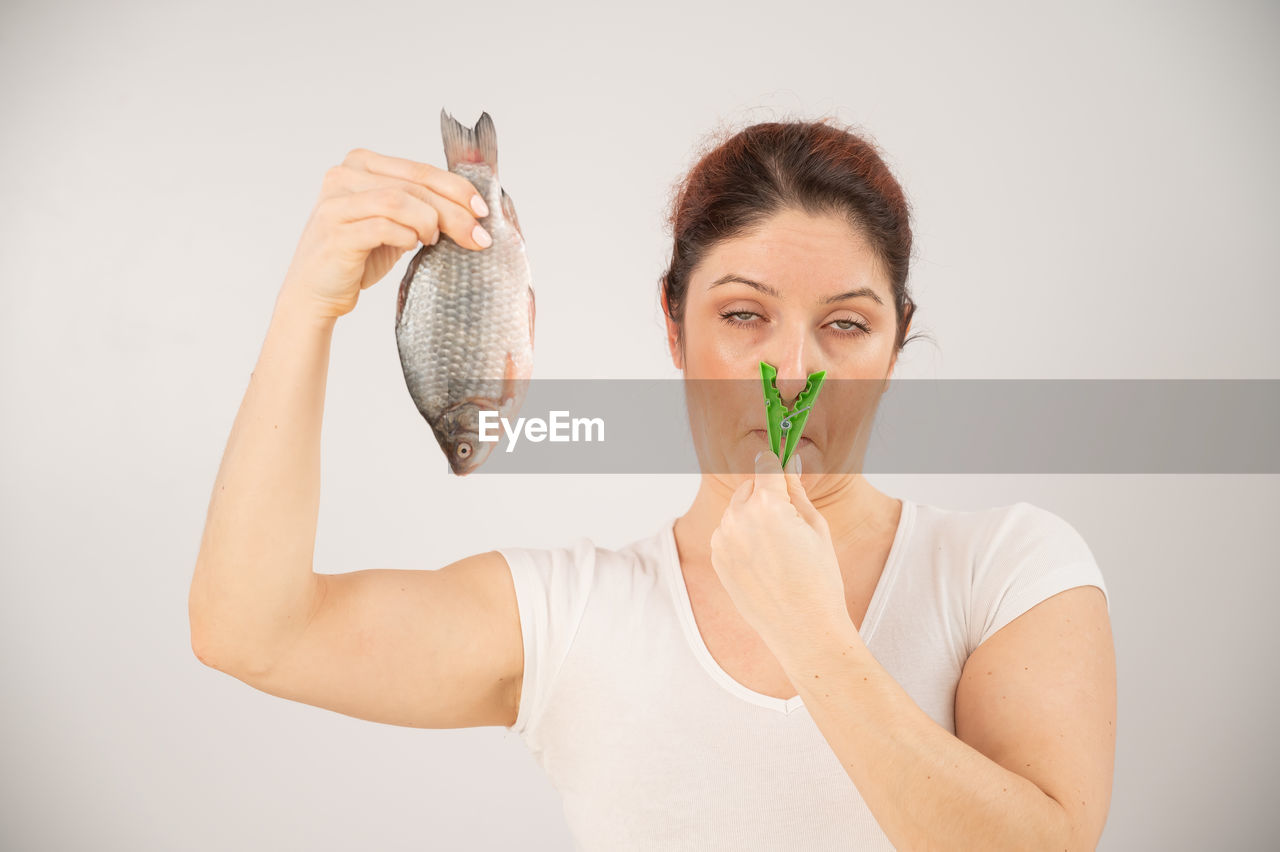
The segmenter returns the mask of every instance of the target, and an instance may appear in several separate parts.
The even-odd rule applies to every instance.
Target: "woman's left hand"
[[[776,655],[806,640],[806,635],[839,623],[838,619],[849,619],[842,577],[826,521],[808,499],[797,473],[783,471],[778,456],[766,449],[757,456],[755,475],[736,490],[710,542],[712,566],[737,609]]]

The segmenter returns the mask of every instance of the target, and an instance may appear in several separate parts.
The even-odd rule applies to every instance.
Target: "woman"
[[[384,723],[435,728],[501,724],[522,736],[562,794],[570,827],[584,849],[687,849],[1094,848],[1109,807],[1114,754],[1115,674],[1105,584],[1088,546],[1066,520],[1026,503],[973,512],[943,509],[881,494],[858,473],[865,434],[813,413],[790,471],[782,471],[757,421],[689,411],[705,473],[692,507],[654,534],[612,551],[583,538],[563,549],[501,548],[431,571],[368,570],[322,576],[311,571],[319,480],[318,446],[329,341],[334,322],[408,250],[445,232],[461,245],[483,251],[482,206],[468,181],[428,165],[357,150],[331,172],[288,274],[218,476],[191,591],[192,642],[199,659],[272,694]],[[824,121],[754,124],[707,152],[684,180],[673,210],[674,249],[661,289],[672,359],[687,379],[755,379],[762,359],[778,367],[780,392],[789,402],[812,372],[887,385],[915,309],[906,289],[912,235],[903,192],[871,144]]]

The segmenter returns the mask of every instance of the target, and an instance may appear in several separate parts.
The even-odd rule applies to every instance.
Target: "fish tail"
[[[457,121],[442,108],[441,115],[441,129],[448,170],[453,171],[457,164],[470,162],[487,164],[496,177],[498,171],[496,133],[492,120],[487,112],[483,112],[473,128],[468,128]]]

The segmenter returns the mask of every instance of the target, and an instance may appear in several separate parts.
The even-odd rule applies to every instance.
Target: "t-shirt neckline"
[[[786,715],[803,706],[802,697],[798,694],[787,699],[763,694],[747,687],[730,676],[712,656],[698,629],[681,568],[673,527],[679,516],[672,516],[663,532],[665,555],[663,570],[669,581],[670,589],[686,639],[695,657],[711,677],[730,693],[748,702]],[[859,636],[868,644],[881,618],[887,597],[898,574],[915,513],[915,503],[904,497],[898,523],[888,556],[859,629]]]

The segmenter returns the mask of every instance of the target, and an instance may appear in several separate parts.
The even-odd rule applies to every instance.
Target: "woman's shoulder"
[[[1065,563],[1070,562],[1095,562],[1094,555],[1077,527],[1061,515],[1047,508],[1025,501],[1014,503],[984,510],[982,532],[988,551],[1007,560],[1019,560],[1034,559],[1043,562]]]
[[[1020,501],[997,506],[973,509],[948,508],[921,502],[914,502],[916,527],[922,532],[927,532],[941,547],[962,545],[976,556],[1001,554],[1012,556],[1031,548],[1054,551],[1064,555],[1079,558],[1092,556],[1083,537],[1074,525],[1058,513],[1030,502]]]
[[[947,587],[969,590],[969,600],[976,604],[986,601],[997,602],[1014,589],[1055,583],[1054,577],[1063,582],[1082,579],[1105,588],[1094,552],[1076,525],[1059,513],[1027,501],[1017,502],[979,509],[956,509],[916,503],[913,530],[913,556],[929,566],[927,572],[921,564],[917,570],[930,575],[947,574]]]
[[[949,539],[956,557],[952,569],[968,575],[955,585],[966,590],[969,651],[1032,606],[1061,591],[1081,585],[1095,585],[1110,599],[1102,572],[1090,546],[1075,525],[1055,511],[1026,501],[975,510],[925,510],[934,516],[941,533],[936,545],[944,550]]]
[[[564,544],[549,546],[524,546],[510,545],[496,548],[507,560],[513,571],[520,570],[531,572],[544,581],[590,585],[608,581],[631,572],[656,573],[671,557],[673,518],[661,521],[655,530],[617,546],[604,545],[594,537],[581,535]]]

